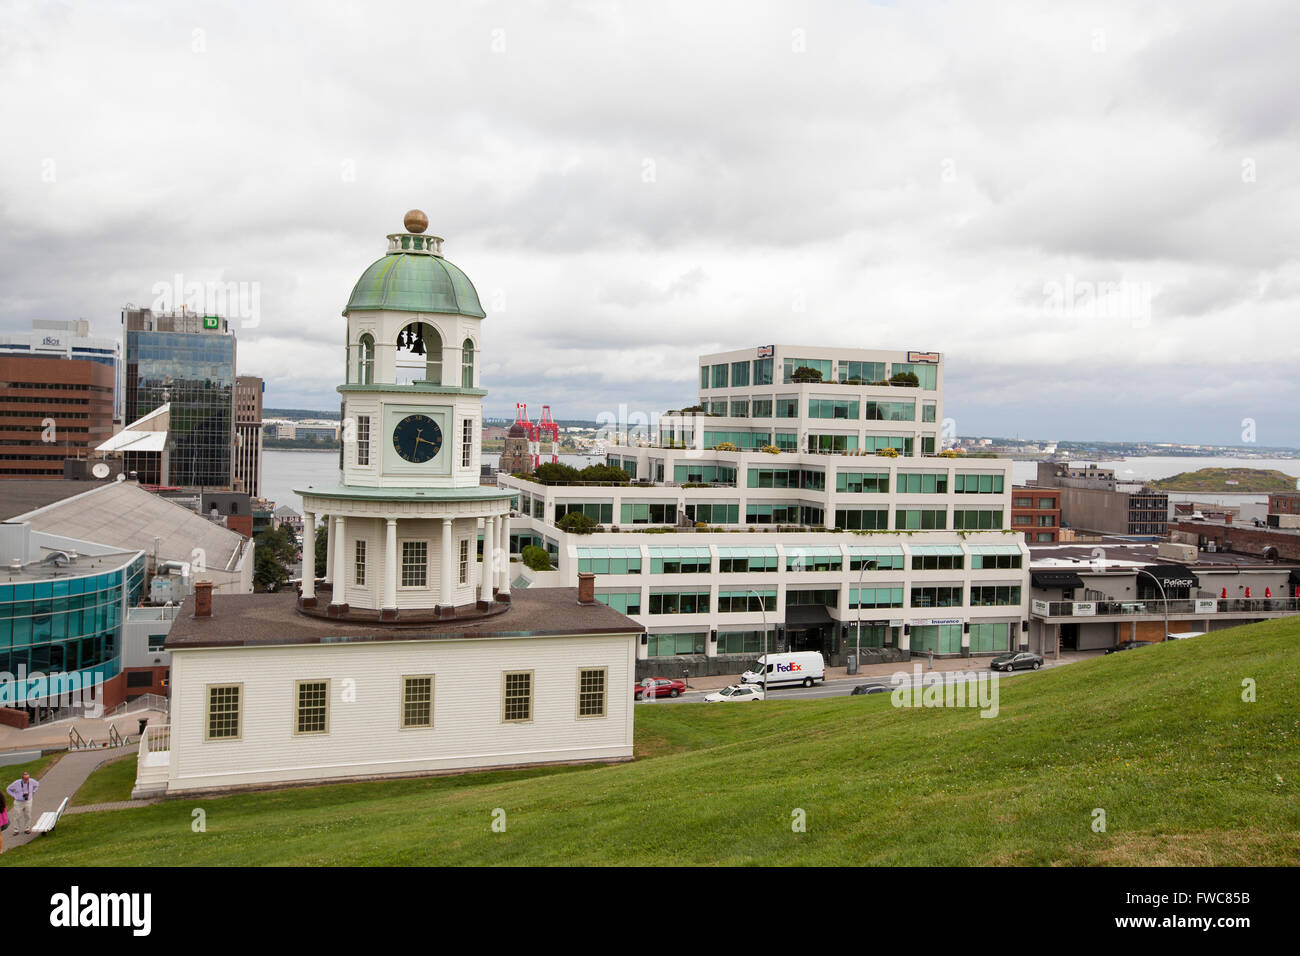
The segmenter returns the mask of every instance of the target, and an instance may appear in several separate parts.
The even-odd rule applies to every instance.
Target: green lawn
[[[71,806],[87,806],[95,804],[130,800],[135,780],[137,765],[136,748],[131,747],[127,753],[115,760],[92,771],[86,781],[77,791],[70,802]]]
[[[334,865],[398,864],[1300,864],[1300,620],[1273,622],[1100,658],[1003,682],[999,717],[981,720],[976,710],[894,708],[888,695],[747,705],[653,704],[636,708],[639,761],[629,764],[329,786],[218,798],[190,798],[146,807],[65,817],[55,835],[3,855],[2,865],[111,864],[253,864]],[[506,833],[492,832],[493,808],[506,810]],[[1256,681],[1258,701],[1242,702],[1242,680]],[[806,812],[807,832],[792,832],[792,810]],[[1106,832],[1092,831],[1096,808],[1106,811]],[[206,814],[206,832],[192,832],[194,810]]]

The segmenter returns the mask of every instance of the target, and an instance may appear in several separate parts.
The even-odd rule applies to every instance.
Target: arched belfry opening
[[[441,336],[434,326],[426,322],[412,322],[400,331],[396,342],[398,379],[398,384],[408,384],[415,381],[423,381],[433,384],[443,384],[442,374],[443,362],[443,345]]]

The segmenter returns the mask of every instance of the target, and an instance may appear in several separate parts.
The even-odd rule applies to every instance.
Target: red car
[[[675,698],[686,691],[686,685],[683,681],[663,678],[647,678],[634,686],[634,699],[641,700],[649,687],[651,695],[657,698],[665,696]]]

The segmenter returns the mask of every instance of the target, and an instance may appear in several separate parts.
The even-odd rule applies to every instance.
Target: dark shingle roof
[[[451,621],[414,627],[387,626],[382,624],[332,621],[298,613],[296,593],[264,594],[213,594],[211,617],[197,618],[193,615],[194,597],[187,598],[172,626],[166,642],[166,648],[312,644],[354,641],[380,641],[490,638],[516,636],[574,636],[617,633],[641,633],[642,626],[604,604],[579,605],[575,588],[536,588],[514,592],[509,610],[500,615],[475,620]]]

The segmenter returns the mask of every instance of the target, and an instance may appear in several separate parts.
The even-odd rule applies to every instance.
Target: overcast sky
[[[681,407],[697,397],[697,354],[776,342],[944,351],[947,365],[946,409],[960,434],[1240,443],[1247,418],[1260,445],[1300,445],[1300,270],[1299,3],[1063,3],[350,3],[305,3],[0,4],[0,329],[28,329],[33,318],[89,318],[101,334],[118,334],[122,304],[151,305],[163,283],[237,282],[257,291],[260,314],[239,329],[239,372],[265,376],[269,406],[336,408],[343,371],[343,308],[353,284],[412,206],[424,209],[446,252],[474,280],[485,308],[483,378],[489,415],[549,403],[557,419]]]

